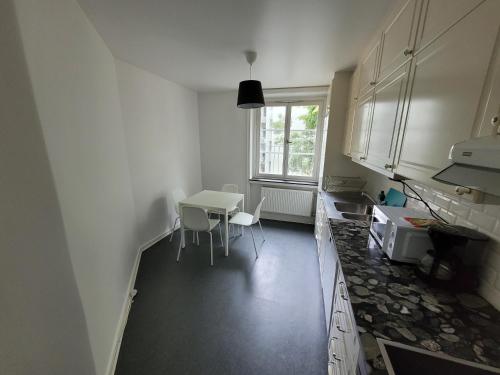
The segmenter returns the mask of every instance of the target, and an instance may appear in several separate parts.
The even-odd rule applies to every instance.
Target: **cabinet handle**
[[[387,169],[392,169],[393,167],[393,165],[391,164],[385,164],[384,168]]]
[[[358,159],[362,160],[366,160],[366,158],[367,157],[363,156]]]
[[[372,86],[375,86],[376,85],[376,81],[372,81],[368,83]]]
[[[339,284],[340,290],[340,295],[343,300],[348,301],[348,297],[345,288],[345,284],[344,282],[340,282]]]
[[[344,312],[341,310],[337,310],[336,312],[337,320],[336,324],[337,328],[340,332],[347,333],[348,333],[347,329],[342,327],[341,324],[341,318],[339,314],[343,314]]]
[[[497,116],[493,116],[495,117],[492,117],[491,121],[491,125],[496,126],[499,122],[499,117]]]
[[[411,49],[405,49],[403,53],[405,57],[406,56],[409,56],[413,54],[413,50]]]

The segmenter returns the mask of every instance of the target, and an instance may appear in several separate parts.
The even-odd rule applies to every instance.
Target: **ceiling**
[[[379,25],[388,10],[397,0],[77,0],[116,57],[170,80],[199,91],[209,91],[235,89],[240,81],[248,78],[249,72],[243,51],[250,49],[258,51],[258,58],[253,67],[253,78],[261,80],[264,88],[310,86],[327,84],[335,71],[353,66],[361,50]]]

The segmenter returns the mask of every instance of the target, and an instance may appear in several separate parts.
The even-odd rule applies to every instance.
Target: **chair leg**
[[[179,262],[180,258],[181,251],[182,247],[182,241],[183,240],[179,241],[179,246],[177,258],[177,262]],[[182,237],[182,234],[181,235]]]
[[[192,234],[192,243],[195,243],[195,231],[193,231]]]
[[[224,247],[222,236],[221,228],[220,221],[218,225],[219,227],[219,231],[221,243],[221,246]]]
[[[174,222],[174,224],[172,230],[172,231],[169,242],[172,242],[173,237],[175,230],[175,228],[178,220],[179,222],[180,218],[181,217],[177,217]]]
[[[266,240],[264,234],[261,224],[260,219],[258,222],[262,236],[264,241]]]
[[[208,232],[210,236],[210,253],[211,251],[210,258],[211,256],[210,261],[210,265],[213,266],[213,241],[212,234],[210,231]]]
[[[199,246],[199,232],[196,232],[196,234],[197,246]]]
[[[256,256],[256,258],[257,260],[259,256],[257,250],[255,242],[253,230],[251,226],[248,228],[250,228],[253,242],[255,252]]]

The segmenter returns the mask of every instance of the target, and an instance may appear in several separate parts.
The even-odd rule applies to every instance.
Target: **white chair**
[[[245,226],[250,228],[253,242],[256,255],[256,259],[259,256],[257,251],[252,225],[258,223],[260,228],[263,239],[265,241],[264,235],[260,221],[260,215],[261,207],[265,198],[264,196],[257,206],[253,215],[243,212],[239,212],[229,220],[229,224],[238,225],[242,227]]]
[[[187,198],[186,194],[185,193],[182,189],[175,189],[172,193],[172,198],[177,216],[174,222],[174,225],[172,229],[172,233],[170,238],[170,242],[172,241],[177,222],[181,220],[180,219],[179,202]]]
[[[223,246],[222,234],[221,231],[220,220],[216,219],[210,219],[206,210],[198,207],[182,207],[182,217],[184,228],[184,230],[191,230],[198,233],[201,232],[205,232],[209,233],[210,237],[210,248],[211,256],[210,265],[213,266],[213,240],[211,231],[218,225],[221,242],[221,246]],[[182,246],[182,241],[180,241],[177,259],[177,262],[179,262]],[[198,245],[199,243],[199,237],[198,239]]]

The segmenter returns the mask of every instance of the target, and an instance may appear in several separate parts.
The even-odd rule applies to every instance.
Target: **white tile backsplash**
[[[480,293],[498,309],[500,310],[500,206],[492,205],[475,204],[468,201],[463,198],[452,196],[438,190],[416,182],[412,187],[426,200],[429,205],[441,215],[446,220],[451,223],[476,229],[490,236],[491,239],[487,247],[487,251],[483,259],[483,265],[480,272],[481,285],[480,289]],[[422,210],[426,210],[425,206],[416,200],[408,199],[407,206]]]
[[[458,201],[451,201],[450,207],[450,211],[454,213],[458,216],[463,217],[467,217],[470,209],[468,206],[463,205]]]
[[[449,223],[451,224],[455,224],[457,219],[457,215],[451,212],[444,209],[440,209],[438,213],[443,218]]]
[[[434,203],[440,207],[445,210],[448,210],[451,204],[451,199],[445,196],[440,194],[436,194],[434,197]]]
[[[488,233],[492,231],[496,223],[497,219],[497,218],[488,215],[481,211],[478,211],[474,209],[472,209],[469,214],[469,221],[471,222],[479,228]]]

